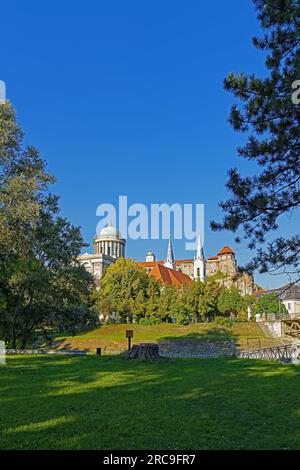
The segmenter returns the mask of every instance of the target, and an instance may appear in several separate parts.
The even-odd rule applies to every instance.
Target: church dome
[[[112,225],[107,225],[106,227],[102,228],[98,236],[99,237],[111,237],[122,238],[121,233]]]
[[[148,251],[148,252],[146,256],[146,262],[154,262],[155,260],[155,255],[153,251],[152,250]]]

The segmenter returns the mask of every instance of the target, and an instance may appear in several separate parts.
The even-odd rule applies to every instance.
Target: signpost
[[[133,336],[133,330],[126,330],[126,337],[128,340],[128,350],[132,349],[131,348],[131,339]]]

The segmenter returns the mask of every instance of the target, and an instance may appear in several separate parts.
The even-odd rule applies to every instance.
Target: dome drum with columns
[[[96,255],[102,254],[116,258],[120,258],[125,257],[125,245],[126,241],[122,237],[120,233],[116,228],[111,225],[108,225],[101,230],[98,236],[94,237],[94,254]]]
[[[115,263],[117,259],[125,257],[125,250],[126,240],[122,238],[120,233],[111,223],[103,228],[98,235],[96,235],[93,241],[93,254],[86,253],[78,257],[78,262],[94,277],[97,283],[101,278],[110,265]]]

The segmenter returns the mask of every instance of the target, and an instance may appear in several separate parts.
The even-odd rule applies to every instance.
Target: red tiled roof
[[[163,265],[164,263],[163,259],[158,261],[152,261],[146,262],[148,261],[142,262],[137,262],[137,264],[138,264],[145,267],[152,267],[157,264]],[[194,261],[192,258],[190,259],[177,260],[175,261],[176,265],[178,265],[187,263],[191,263]]]
[[[176,260],[176,264],[180,264],[191,263],[194,261],[192,258],[190,259]]]
[[[214,260],[218,260],[219,259],[218,256],[213,256],[215,257],[211,257],[207,258],[207,261]]]
[[[258,290],[253,292],[253,296],[254,296],[256,297],[268,292],[268,290],[264,289],[260,289]]]
[[[158,262],[156,262],[154,268],[147,274],[152,277],[153,277],[157,280],[167,285],[172,285],[180,288],[183,284],[189,283],[187,284],[193,283],[190,277],[186,275],[179,271],[168,268],[164,266]]]
[[[146,262],[147,261],[143,262],[137,262],[138,265],[146,267],[153,267],[157,264],[163,264],[163,261],[152,261]]]
[[[234,251],[228,246],[226,246],[222,248],[218,254],[218,255],[227,254],[234,254]]]

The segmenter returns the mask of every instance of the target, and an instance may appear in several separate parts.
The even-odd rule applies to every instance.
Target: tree
[[[182,289],[182,295],[184,303],[189,307],[190,311],[190,317],[192,321],[197,322],[201,321],[200,300],[201,296],[204,295],[205,288],[204,287],[205,285],[199,280],[193,280],[192,284],[185,284]]]
[[[106,316],[117,314],[121,322],[132,322],[132,320],[139,320],[145,313],[147,294],[147,290],[149,286],[150,279],[144,269],[131,260],[122,258],[117,260],[115,264],[108,267],[106,272],[100,282],[100,288],[96,296],[96,304],[100,312],[104,302],[106,306]]]
[[[172,313],[173,309],[176,305],[178,300],[178,290],[175,286],[171,285],[164,285],[162,289],[159,301],[158,313],[158,317],[163,321],[168,322],[172,321]]]
[[[0,335],[14,347],[19,345],[23,348],[27,345],[37,328],[46,328],[65,324],[78,325],[89,321],[90,294],[92,283],[91,277],[75,262],[81,250],[83,243],[79,228],[73,227],[66,219],[59,216],[58,198],[49,192],[49,186],[55,179],[47,173],[45,164],[34,147],[24,147],[23,134],[16,121],[15,113],[10,103],[0,104],[0,274],[0,297],[1,301],[0,320]]]
[[[176,323],[181,324],[189,324],[192,316],[192,307],[184,302],[182,298],[178,298],[177,302],[170,309],[170,316],[176,320]]]
[[[162,289],[158,282],[154,278],[150,277],[149,282],[146,293],[146,297],[145,320],[146,323],[159,323],[161,320],[159,314],[160,298]]]
[[[230,289],[222,288],[218,300],[218,309],[224,316],[231,317],[232,315],[236,316],[241,313],[245,311],[247,307],[247,303],[244,297],[240,293],[236,287],[232,286]]]
[[[266,235],[277,229],[282,215],[294,216],[300,202],[300,134],[299,130],[300,114],[300,107],[292,102],[293,82],[300,79],[300,5],[299,0],[253,0],[257,10],[258,18],[265,33],[261,39],[254,36],[253,42],[255,46],[262,51],[267,53],[265,61],[266,67],[269,72],[266,78],[259,78],[254,75],[237,74],[231,73],[225,80],[225,89],[229,91],[244,104],[239,108],[235,105],[231,108],[230,123],[236,131],[247,133],[248,141],[244,146],[238,149],[238,154],[243,158],[256,163],[260,169],[254,176],[242,176],[236,168],[230,170],[227,187],[233,195],[230,199],[219,204],[225,213],[223,223],[212,222],[211,226],[215,230],[227,229],[235,232],[241,228],[250,249],[257,249],[255,256],[247,268],[252,271],[257,269],[261,272],[287,272],[300,277],[300,238],[297,232],[288,238],[281,236],[269,240],[264,250],[263,245],[266,241]],[[241,238],[237,236],[236,241],[240,242]]]
[[[209,278],[204,282],[203,291],[199,298],[199,309],[200,315],[202,320],[212,320],[218,313],[218,299],[221,289],[220,284],[214,280]]]
[[[271,293],[269,294],[265,294],[260,297],[257,301],[255,307],[255,312],[259,314],[263,313],[268,314],[268,313],[272,314],[277,313],[286,313],[287,311],[284,304],[281,302],[277,294],[275,293]]]

